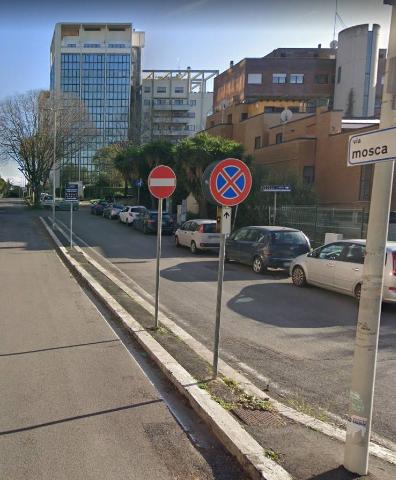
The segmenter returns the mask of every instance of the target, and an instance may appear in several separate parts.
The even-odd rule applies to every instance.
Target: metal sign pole
[[[74,247],[73,246],[73,242],[72,238],[73,234],[73,203],[71,200],[70,205],[70,248]]]
[[[54,128],[53,149],[53,187],[52,189],[53,193],[52,214],[52,228],[54,231],[55,225],[55,215],[56,187],[56,147],[57,139],[56,141],[57,133],[57,112],[55,108],[54,110]]]
[[[158,329],[159,324],[158,320],[159,306],[159,298],[160,276],[160,265],[161,249],[162,227],[162,212],[163,200],[162,198],[158,200],[158,207],[157,230],[157,250],[156,273],[156,279],[155,302],[155,329]]]
[[[377,356],[381,310],[384,266],[394,168],[394,162],[389,162],[377,163],[375,166],[366,245],[366,250],[356,335],[350,396],[349,421],[347,426],[344,459],[344,466],[350,471],[364,476],[368,473],[369,453]],[[395,2],[384,3],[393,3],[387,62],[381,109],[380,128],[392,127],[396,122],[396,111],[393,106],[392,64],[396,57],[396,9]]]
[[[276,221],[277,207],[277,192],[274,192],[274,212],[273,221],[273,225],[276,225]]]
[[[217,378],[218,372],[219,347],[220,339],[221,314],[222,302],[222,295],[224,275],[225,244],[226,238],[226,234],[222,233],[220,239],[219,261],[218,272],[217,296],[216,313],[215,336],[214,341],[213,364],[213,378]]]
[[[137,200],[138,200],[137,202],[139,206],[140,204],[140,184],[139,182],[138,189],[138,196]]]

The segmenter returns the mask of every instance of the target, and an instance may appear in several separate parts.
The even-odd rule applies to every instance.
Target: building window
[[[275,142],[276,144],[280,144],[283,143],[283,134],[281,133],[277,133],[275,138]]]
[[[101,46],[100,44],[94,43],[88,43],[84,44],[84,47],[89,48],[100,48]]]
[[[150,99],[144,99],[144,105],[149,106],[151,103]]]
[[[286,74],[282,73],[274,73],[272,76],[272,83],[275,84],[285,84],[286,82]]]
[[[328,84],[329,82],[329,78],[328,74],[317,74],[316,76],[315,74],[314,80],[316,84]]]
[[[248,113],[246,112],[242,112],[241,115],[241,121],[246,120],[248,117]]]
[[[174,93],[182,93],[180,94],[184,93],[184,87],[176,86],[174,90]]]
[[[312,166],[304,166],[303,169],[303,183],[309,185],[314,183],[314,167]]]
[[[337,72],[337,83],[340,83],[341,81],[341,66],[339,66]]]
[[[262,84],[262,74],[260,73],[249,73],[248,76],[248,84]]]
[[[158,86],[157,89],[157,93],[166,93],[166,87],[164,86]]]
[[[255,136],[254,144],[254,148],[257,149],[261,148],[261,136],[257,136],[256,138]]]
[[[151,87],[149,86],[144,86],[144,93],[150,93],[151,91]]]
[[[227,117],[227,122],[228,124],[232,124],[232,114],[228,114]]]
[[[196,106],[196,100],[190,100],[190,106]]]
[[[359,200],[364,201],[369,201],[371,196],[371,190],[373,171],[373,165],[363,165],[361,168],[360,189],[359,192]]]
[[[290,74],[290,83],[293,84],[303,84],[304,82],[304,74]]]

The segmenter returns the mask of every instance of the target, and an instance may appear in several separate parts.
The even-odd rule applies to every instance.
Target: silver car
[[[220,244],[220,234],[216,232],[216,220],[196,219],[185,222],[175,233],[175,240],[176,246],[184,246],[189,247],[192,253],[196,254],[199,250],[218,249]]]
[[[294,259],[290,267],[290,273],[294,285],[301,287],[310,284],[336,291],[360,298],[363,273],[363,268],[365,252],[365,240],[344,240],[324,245],[307,254],[302,255]],[[387,242],[384,272],[383,302],[396,302],[396,242]]]

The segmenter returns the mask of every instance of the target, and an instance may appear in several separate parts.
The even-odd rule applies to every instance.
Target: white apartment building
[[[142,89],[142,106],[141,139],[142,143],[147,143],[153,140],[161,139],[175,143],[200,131],[205,129],[206,117],[212,113],[213,97],[213,92],[207,92],[208,81],[220,73],[214,70],[193,70],[189,67],[185,70],[143,70]]]

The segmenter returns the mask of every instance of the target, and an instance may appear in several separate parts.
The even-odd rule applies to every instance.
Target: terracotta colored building
[[[343,111],[329,111],[324,108],[318,108],[314,114],[306,114],[294,115],[294,119],[286,124],[279,124],[279,114],[269,114],[264,112],[242,120],[240,116],[244,109],[253,108],[254,105],[231,106],[226,112],[231,110],[236,122],[230,123],[220,123],[211,127],[209,118],[207,125],[207,133],[235,139],[245,145],[246,153],[252,155],[255,163],[265,165],[277,174],[293,173],[304,182],[312,185],[317,193],[320,205],[341,208],[359,208],[368,207],[370,199],[373,169],[372,165],[347,167],[347,148],[349,136],[356,131],[363,132],[378,128],[378,121],[357,121],[353,123],[342,119]],[[394,191],[392,202],[392,210],[396,210],[396,191]]]

